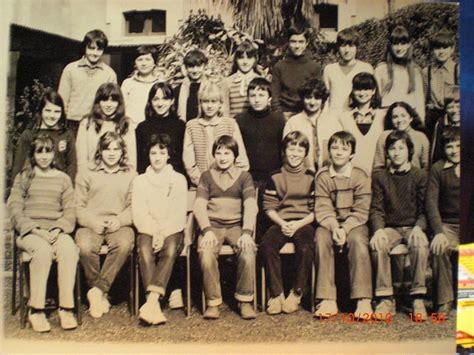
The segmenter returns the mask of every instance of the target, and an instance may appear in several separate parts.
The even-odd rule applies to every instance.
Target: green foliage
[[[396,25],[404,25],[411,34],[413,38],[414,57],[418,64],[423,67],[429,64],[430,56],[429,40],[431,36],[441,29],[445,28],[452,32],[455,38],[456,44],[456,48],[458,48],[458,38],[456,34],[458,33],[459,7],[453,4],[430,3],[422,3],[403,8],[389,16],[381,20],[369,20],[353,27],[361,35],[361,41],[359,53],[359,58],[370,63],[374,66],[384,60],[389,33]],[[454,55],[458,55],[457,50]]]

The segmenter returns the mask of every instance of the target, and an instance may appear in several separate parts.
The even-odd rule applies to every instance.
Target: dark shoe
[[[454,317],[453,307],[453,302],[448,302],[439,306],[437,314],[438,318],[442,317],[446,320]]]
[[[256,314],[255,310],[253,306],[250,302],[239,302],[239,308],[242,319],[254,319],[256,318]]]

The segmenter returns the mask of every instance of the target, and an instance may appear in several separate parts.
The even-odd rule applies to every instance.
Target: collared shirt
[[[361,124],[370,124],[374,121],[375,113],[374,109],[370,108],[366,113],[362,113],[358,108],[354,108],[352,111],[353,116],[355,121],[358,125]]]
[[[216,163],[214,162],[211,167],[210,172],[216,184],[224,191],[228,189],[236,180],[239,177],[242,170],[235,166],[234,164],[226,170],[222,170],[218,168]]]
[[[97,62],[93,64],[92,64],[87,60],[85,56],[83,56],[78,62],[78,67],[88,67],[92,69],[93,68],[104,69],[104,63],[100,60]]]
[[[451,59],[449,59],[441,65],[437,64],[432,64],[424,69],[423,72],[424,85],[426,89],[427,97],[427,102],[439,110],[444,108],[445,91],[447,87],[458,84],[458,77],[459,73],[456,73],[456,63]]]
[[[111,169],[105,165],[105,164],[102,160],[99,165],[95,165],[94,169],[92,170],[99,171],[103,171],[108,174],[115,174],[121,171],[124,171],[128,169],[126,166],[122,166],[118,165],[112,169]]]
[[[389,167],[389,171],[392,175],[396,173],[405,173],[411,170],[411,166],[412,166],[410,162],[406,162],[398,169],[396,169],[391,166]]]
[[[338,176],[343,177],[350,178],[352,173],[353,167],[351,163],[350,162],[346,164],[346,166],[344,172],[341,173],[336,171],[333,166],[332,163],[329,167],[329,173],[332,179],[333,178]]]

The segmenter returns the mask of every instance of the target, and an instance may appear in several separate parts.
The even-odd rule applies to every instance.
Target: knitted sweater
[[[442,223],[446,223],[459,224],[460,204],[461,195],[460,186],[460,177],[455,175],[455,166],[442,160],[434,164],[431,169],[426,196],[426,214],[431,228],[435,235],[439,233],[443,233]]]
[[[373,67],[368,63],[357,60],[348,73],[346,73],[341,69],[341,66],[339,62],[327,64],[324,68],[323,75],[323,79],[327,88],[330,93],[329,102],[329,106],[331,110],[345,110],[349,109],[349,99],[352,89],[352,81],[354,76],[362,72],[373,74]]]
[[[77,169],[75,139],[74,133],[70,130],[42,129],[37,130],[27,129],[21,134],[16,150],[12,170],[12,177],[15,177],[23,168],[29,153],[33,139],[38,134],[48,134],[53,139],[55,146],[55,164],[56,168],[68,174],[72,181],[74,181]]]
[[[174,171],[171,165],[168,164],[161,172],[157,173],[150,167],[133,181],[132,200],[132,210],[133,222],[139,233],[147,234],[151,236],[158,233],[165,237],[179,232],[183,230],[186,223],[187,203],[187,183],[184,176]]]
[[[298,93],[298,88],[309,78],[317,77],[321,79],[321,68],[320,64],[312,60],[308,52],[304,55],[299,57],[295,57],[289,54],[283,59],[276,63],[272,71],[273,76],[271,85],[272,91],[272,108],[277,111],[287,111],[298,112],[302,110],[302,101]]]
[[[185,132],[183,148],[183,160],[187,174],[194,185],[198,185],[201,174],[205,171],[209,169],[214,160],[212,153],[212,147],[215,140],[219,137],[225,135],[232,136],[237,142],[239,149],[239,155],[236,159],[236,166],[245,170],[249,170],[249,164],[246,151],[238,125],[234,119],[221,117],[216,117],[209,120],[202,118],[197,119],[187,122]]]
[[[80,170],[76,178],[75,189],[76,210],[78,222],[81,226],[88,227],[99,217],[113,216],[118,218],[122,226],[129,226],[132,224],[131,201],[132,181],[137,174],[132,170],[127,171],[123,170],[118,170],[112,173],[107,172],[101,167]]]
[[[384,130],[384,122],[386,110],[380,109],[373,110],[373,121],[367,133],[363,134],[360,130],[354,118],[354,110],[343,112],[339,118],[339,120],[343,130],[347,131],[353,134],[356,140],[356,151],[352,160],[352,164],[364,169],[370,176],[372,170],[376,149],[377,140]]]
[[[171,112],[167,117],[151,117],[140,123],[137,127],[135,131],[137,151],[137,170],[139,174],[144,173],[149,164],[149,153],[147,150],[152,134],[168,134],[171,139],[172,149],[169,162],[178,173],[185,173],[182,157],[183,153],[183,144],[185,128],[185,123],[177,117],[177,115]]]
[[[248,95],[247,91],[249,82],[253,79],[260,76],[253,70],[248,73],[244,74],[239,71],[222,80],[222,89],[224,93],[224,117],[233,117],[245,111],[249,106]]]
[[[265,211],[275,210],[282,219],[287,220],[298,220],[303,218],[314,211],[314,173],[310,170],[303,169],[299,172],[290,172],[284,165],[280,170],[271,175],[265,187],[263,206]]]
[[[42,173],[39,169],[35,169],[35,175],[32,179],[28,189],[22,181],[22,174],[18,174],[15,179],[8,202],[8,206],[13,225],[21,237],[26,235],[36,228],[51,230],[57,228],[68,234],[72,233],[75,227],[76,219],[74,204],[74,192],[71,181],[68,175],[58,170],[53,170],[46,174]]]
[[[104,121],[98,134],[95,128],[95,123],[91,122],[87,128],[89,119],[85,118],[80,123],[76,139],[76,146],[78,170],[87,169],[87,167],[90,163],[94,163],[95,155],[100,137],[105,133],[111,131],[116,132],[116,124],[112,121]],[[136,147],[135,134],[133,129],[130,126],[123,138],[126,146],[128,159],[128,163],[135,171],[136,167]]]
[[[426,175],[425,171],[412,166],[408,172],[396,172],[392,173],[387,169],[377,171],[373,173],[372,192],[372,202],[370,214],[370,221],[374,233],[379,229],[387,227],[408,227],[418,226],[424,230],[426,229],[426,221],[424,212],[426,185]]]
[[[354,228],[365,224],[368,219],[371,198],[370,179],[365,171],[359,168],[351,166],[347,167],[344,174],[336,174],[331,165],[321,168],[316,176],[315,205],[315,217],[317,222],[322,226],[332,231],[340,226],[348,233]]]
[[[145,120],[145,108],[148,100],[148,96],[151,88],[157,81],[159,79],[153,76],[150,81],[145,81],[135,72],[132,76],[126,79],[122,83],[121,88],[123,95],[125,106],[126,114],[130,119],[131,129],[135,129],[139,123]]]
[[[414,151],[411,163],[414,167],[421,168],[427,173],[429,168],[429,156],[430,152],[429,147],[429,142],[426,136],[423,132],[412,129],[414,128],[410,128],[405,131],[410,137],[413,143],[414,147]],[[385,130],[379,137],[376,146],[375,155],[373,163],[373,169],[375,170],[386,167],[385,148],[385,142],[387,137],[391,132],[391,130]]]
[[[391,90],[387,91],[386,87],[389,80],[389,72],[388,66],[385,62],[381,62],[375,69],[374,75],[377,81],[378,86],[382,99],[382,107],[385,108],[398,101],[403,101],[411,105],[417,112],[422,122],[424,123],[425,115],[425,100],[423,80],[421,69],[418,67],[415,68],[415,89],[410,93],[408,93],[409,81],[409,75],[406,67],[397,64],[393,64],[393,78]]]
[[[255,220],[258,210],[257,204],[255,198],[255,191],[253,181],[251,175],[247,172],[237,168],[230,168],[226,173],[213,168],[202,174],[197,190],[194,208],[194,214],[201,230],[204,235],[211,227],[220,228],[238,226],[242,226],[242,233],[252,234],[255,226]],[[223,184],[224,178],[221,174],[229,174],[231,183]]]
[[[247,152],[250,163],[250,172],[254,180],[259,181],[266,181],[272,171],[278,169],[281,165],[281,143],[285,121],[282,113],[272,111],[269,106],[265,111],[255,111],[250,106],[247,111],[236,116],[237,123],[240,129]]]
[[[68,119],[76,121],[80,121],[84,116],[90,113],[96,92],[101,85],[105,83],[117,83],[117,78],[113,69],[102,61],[91,67],[83,56],[80,60],[69,63],[64,69],[61,76],[59,84],[58,91],[64,102],[66,114]]]

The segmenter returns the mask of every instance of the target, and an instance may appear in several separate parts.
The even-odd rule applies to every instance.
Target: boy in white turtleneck
[[[132,211],[133,221],[139,233],[137,238],[141,278],[147,293],[147,302],[140,308],[139,315],[140,319],[150,324],[158,324],[166,322],[166,318],[162,313],[159,301],[165,294],[175,261],[183,246],[184,236],[183,231],[186,223],[187,201],[187,185],[186,178],[181,174],[176,172],[168,162],[170,155],[171,139],[166,133],[151,136],[148,150],[149,154],[150,164],[145,173],[137,177],[133,183],[132,200]],[[160,259],[155,263],[156,255]]]

